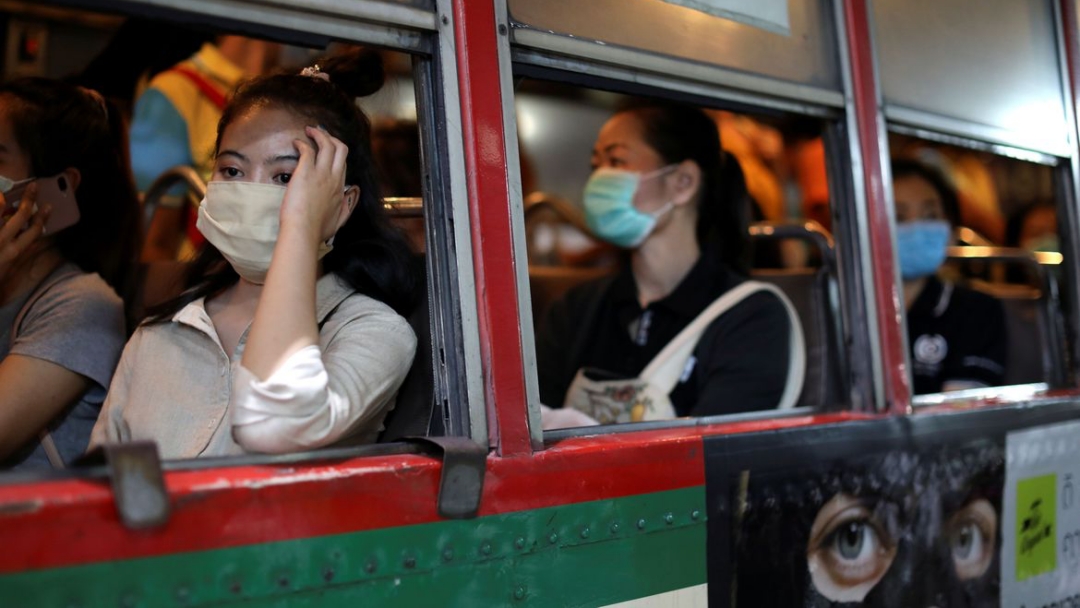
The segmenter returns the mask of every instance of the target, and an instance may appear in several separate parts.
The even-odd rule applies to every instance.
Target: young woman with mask
[[[903,284],[915,395],[999,385],[1003,382],[1007,349],[1004,312],[1000,302],[989,296],[941,280],[934,275],[945,259],[948,247],[952,241],[952,227],[959,222],[959,206],[956,193],[943,176],[931,168],[910,160],[893,160],[892,167],[897,225],[897,250]]]
[[[117,293],[127,293],[137,249],[139,211],[126,153],[123,120],[96,92],[55,81],[34,78],[15,80],[0,86],[0,207],[5,218],[0,229],[0,395],[0,469],[60,468],[84,453],[126,337],[124,306]]]
[[[764,289],[743,290],[747,268],[747,231],[750,203],[737,162],[722,153],[716,124],[700,109],[673,104],[642,102],[618,112],[600,130],[592,155],[593,173],[585,188],[584,205],[588,223],[597,236],[629,251],[629,265],[616,275],[576,288],[550,310],[537,338],[541,401],[550,406],[570,405],[603,422],[656,418],[641,410],[646,401],[671,401],[667,416],[701,416],[763,409],[792,404],[802,384],[802,350],[793,351],[798,322],[782,294]],[[659,393],[647,399],[623,388],[589,386],[585,380],[643,378],[656,367],[659,355],[725,293],[735,298],[726,311],[706,323],[684,359],[679,359]],[[601,393],[632,401],[630,416],[597,414],[596,408],[580,407],[583,401],[595,402]]]
[[[153,439],[165,458],[292,452],[325,446],[373,442],[412,361],[417,340],[402,314],[412,306],[413,280],[408,270],[410,252],[403,236],[391,227],[383,211],[372,164],[369,121],[354,103],[356,97],[376,92],[384,78],[378,55],[363,52],[336,57],[299,75],[273,75],[242,84],[226,108],[219,124],[215,167],[197,223],[208,242],[195,263],[188,290],[149,319],[128,343],[91,442],[97,443]]]

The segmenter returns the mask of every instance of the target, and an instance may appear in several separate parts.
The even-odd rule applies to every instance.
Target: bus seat
[[[835,316],[830,296],[829,276],[825,268],[781,269],[754,269],[751,273],[751,279],[772,284],[781,289],[788,297],[798,312],[804,335],[806,351],[806,367],[804,384],[797,406],[828,406],[837,403],[839,398],[839,378],[840,366],[835,349],[831,345],[836,344]]]
[[[424,274],[419,279],[421,299],[407,319],[417,338],[416,354],[411,367],[397,395],[395,407],[387,415],[383,422],[384,428],[379,437],[378,442],[391,442],[407,437],[425,436],[442,433],[433,424],[441,427],[441,420],[435,421],[434,375],[429,303]]]
[[[1043,296],[1041,290],[1032,287],[1003,284],[996,284],[978,280],[970,280],[968,286],[998,299],[1004,308],[1008,349],[1004,385],[1046,382],[1053,384],[1064,375],[1064,359],[1063,346],[1057,337],[1056,324],[1057,315],[1056,306],[1051,298]]]

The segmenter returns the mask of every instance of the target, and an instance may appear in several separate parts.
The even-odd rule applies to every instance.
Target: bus
[[[1080,471],[1080,222],[1080,16],[1075,0],[309,0],[0,0],[5,51],[2,77],[82,74],[121,30],[169,26],[204,36],[239,35],[286,45],[282,62],[301,66],[334,45],[378,48],[388,68],[388,85],[361,105],[378,120],[416,125],[404,136],[416,171],[388,189],[387,208],[424,249],[426,302],[410,320],[420,339],[417,359],[378,444],[283,455],[162,461],[153,443],[109,445],[79,466],[45,472],[0,474],[0,605],[69,608],[180,606],[1080,606],[1080,512],[1073,487]],[[544,430],[537,365],[543,315],[569,288],[617,268],[620,258],[593,240],[580,207],[594,137],[621,101],[642,96],[703,107],[718,123],[727,152],[739,160],[757,206],[752,277],[780,288],[797,307],[808,359],[800,399],[789,409]],[[962,215],[941,274],[1001,301],[1008,342],[1004,385],[918,395],[911,372],[925,353],[911,354],[899,261],[891,159],[903,155],[943,168],[961,193]],[[1050,209],[1049,246],[1020,238],[1008,224],[1038,208]],[[143,201],[149,219],[158,196],[181,183],[198,193],[200,177],[180,169],[165,174]],[[169,262],[146,260],[147,289],[168,286]]]

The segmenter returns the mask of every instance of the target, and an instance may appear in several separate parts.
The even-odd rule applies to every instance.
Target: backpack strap
[[[790,331],[789,338],[790,353],[787,380],[778,408],[783,409],[793,408],[801,393],[806,363],[804,337],[798,315],[790,301],[780,289],[773,285],[757,281],[745,281],[716,299],[670,342],[660,352],[645,368],[639,376],[663,394],[669,394],[677,385],[696,346],[711,323],[746,298],[758,292],[770,292],[780,300],[788,315]]]
[[[16,340],[24,318],[28,312],[39,299],[54,286],[82,272],[76,268],[56,269],[52,274],[38,285],[16,315],[11,331],[11,342],[9,346],[13,346]],[[57,469],[65,469],[65,463],[49,431],[47,425],[41,432],[39,436],[41,444],[52,466]]]
[[[227,95],[216,87],[203,75],[185,66],[180,65],[172,68],[168,71],[179,75],[183,77],[193,84],[205,98],[213,104],[221,111],[225,108],[227,101]]]

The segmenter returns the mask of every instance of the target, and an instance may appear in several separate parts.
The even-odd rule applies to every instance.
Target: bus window
[[[728,328],[723,316],[701,322],[705,329],[675,363],[666,362],[661,351],[714,300],[745,278],[780,293],[799,329],[805,361],[785,406],[832,407],[843,401],[839,389],[843,367],[838,309],[836,253],[833,244],[821,122],[788,115],[761,115],[688,105],[672,107],[663,101],[527,78],[516,85],[516,103],[533,317],[536,335],[540,396],[554,427],[589,422],[569,411],[582,411],[602,423],[664,419],[644,405],[642,378],[664,365],[679,369],[663,399],[671,402],[666,418],[768,410],[781,405],[790,371],[792,340],[784,306],[775,307],[776,318],[755,329],[753,338],[735,347],[740,332],[763,318],[746,311],[775,295],[748,295],[748,307],[732,309]],[[679,191],[680,170],[707,162],[683,163],[680,137],[693,131],[663,112],[693,114],[717,151],[716,182],[702,168],[692,169],[685,182],[695,184],[684,196]],[[703,205],[710,195],[726,231],[740,224],[743,248],[734,254],[717,247],[714,233],[683,217],[685,203]],[[650,277],[640,269],[659,242],[668,258],[657,276],[668,287],[649,296],[642,286]],[[729,378],[720,370],[733,366],[719,361],[726,349],[747,368]],[[636,189],[619,184],[627,169],[636,173]],[[681,252],[684,242],[667,236],[681,229],[691,245]],[[652,119],[678,134],[656,133]],[[716,333],[722,330],[728,343],[720,347]],[[748,388],[747,384],[770,387],[763,392]],[[656,147],[668,146],[667,158]],[[718,189],[700,184],[723,183]]]
[[[943,398],[934,394],[958,391],[961,396],[974,389],[1012,385],[1059,386],[1066,380],[1065,338],[1059,284],[1064,257],[1059,243],[1058,206],[1053,167],[895,133],[889,137],[893,160],[893,190],[897,219],[897,248],[907,316],[909,352],[916,403],[934,403]],[[941,246],[913,245],[920,238],[929,239],[929,227],[943,226]]]
[[[209,210],[198,207],[223,174],[213,149],[231,138],[229,128],[218,138],[218,119],[241,84],[264,73],[298,74],[305,67],[314,87],[352,87],[345,79],[323,85],[337,57],[348,55],[356,77],[371,85],[357,103],[370,122],[372,180],[368,214],[387,215],[384,232],[376,236],[393,258],[362,290],[344,269],[352,262],[334,262],[334,248],[349,256],[340,236],[366,198],[346,182],[340,228],[325,247],[324,263],[345,279],[333,306],[323,296],[325,280],[317,282],[318,330],[345,331],[348,320],[336,318],[357,289],[370,295],[374,307],[409,341],[407,360],[380,378],[383,386],[370,396],[371,409],[329,441],[298,441],[290,452],[303,451],[303,447],[342,448],[421,435],[457,434],[486,437],[483,420],[473,420],[464,391],[464,350],[472,338],[463,338],[457,278],[453,212],[448,207],[448,187],[436,181],[449,149],[434,126],[440,108],[437,72],[417,36],[384,37],[403,48],[389,49],[331,40],[309,32],[265,31],[264,38],[251,36],[260,29],[249,24],[242,37],[227,29],[186,29],[164,19],[101,15],[87,11],[33,6],[7,15],[9,50],[4,66],[4,80],[30,76],[66,80],[105,93],[108,103],[130,126],[131,155],[136,169],[165,149],[177,151],[146,180],[142,213],[151,224],[167,198],[177,194],[177,240],[193,240],[189,255],[175,247],[153,262],[128,260],[138,277],[135,287],[121,295],[140,326],[131,344],[140,343],[157,328],[168,327],[195,305],[207,322],[200,335],[218,351],[231,353],[218,378],[184,377],[183,367],[161,367],[150,380],[130,381],[153,357],[124,357],[124,387],[102,380],[93,392],[92,407],[110,409],[110,400],[142,395],[124,402],[131,415],[113,409],[98,438],[107,442],[140,438],[155,439],[166,460],[248,454],[279,450],[247,449],[236,440],[233,398],[215,399],[212,384],[235,385],[248,329],[232,333],[216,310],[231,309],[226,296],[239,282],[224,269],[230,266],[244,278],[251,269],[228,228],[217,230],[229,239],[206,244]],[[163,420],[178,414],[146,411],[146,390],[152,390],[160,402],[190,402],[199,415],[168,423],[172,430],[164,434]],[[87,445],[88,433],[59,440],[62,460],[70,465]],[[208,268],[232,276],[224,287],[209,288],[206,275],[191,269]],[[389,341],[377,341],[378,355],[367,359],[393,365],[395,350]],[[364,354],[342,353],[341,370],[363,370]],[[232,115],[231,126],[264,109],[264,102],[252,102]],[[326,361],[334,347],[320,337],[319,360]],[[368,402],[366,395],[342,395],[342,405]],[[192,301],[174,299],[203,288],[207,295]],[[198,352],[180,349],[179,358],[199,359]],[[28,439],[26,452],[36,452],[45,445]],[[168,138],[179,124],[186,137],[175,141]],[[176,42],[173,46],[149,43],[153,37]],[[329,392],[339,390],[330,368]],[[148,117],[176,119],[159,123],[143,120]],[[261,286],[264,280],[246,279],[243,284]],[[295,162],[278,153],[274,162]],[[405,297],[407,284],[416,295]],[[260,135],[251,142],[271,141]]]

